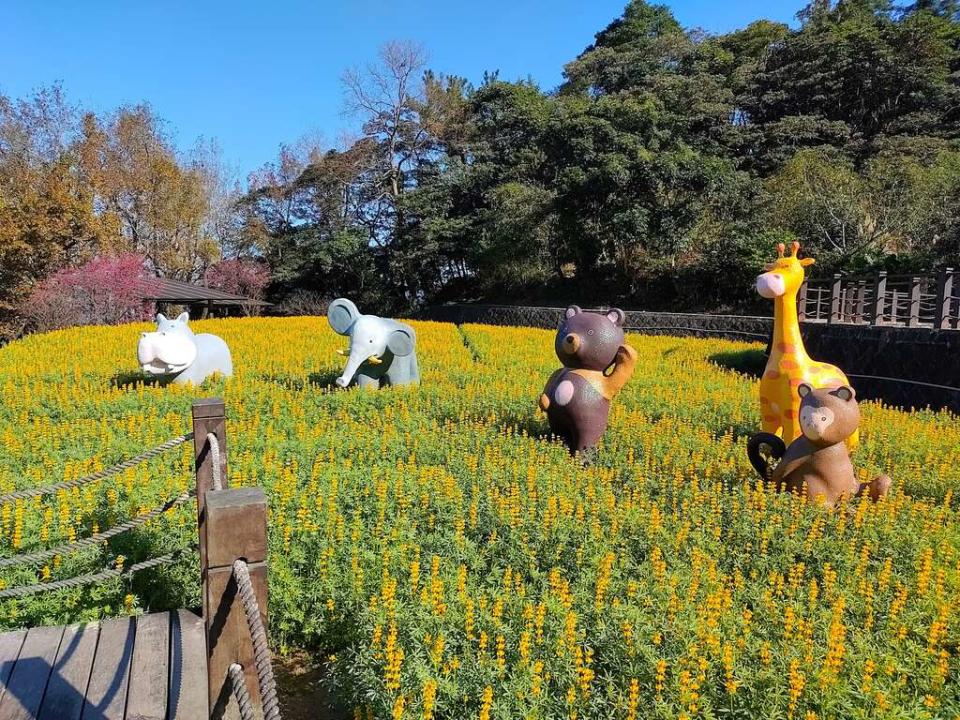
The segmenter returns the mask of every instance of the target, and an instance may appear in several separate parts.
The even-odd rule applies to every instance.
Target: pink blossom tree
[[[255,260],[237,259],[231,259],[218,262],[208,268],[204,277],[206,283],[209,287],[257,301],[262,300],[271,278],[270,272],[266,264]],[[245,314],[250,315],[257,314],[260,305],[253,303],[245,303],[242,307]]]
[[[158,287],[158,279],[146,270],[143,256],[131,253],[112,256],[96,256],[79,267],[64,268],[38,283],[21,306],[21,313],[36,330],[43,331],[77,325],[112,324],[150,319],[154,309],[153,297]]]

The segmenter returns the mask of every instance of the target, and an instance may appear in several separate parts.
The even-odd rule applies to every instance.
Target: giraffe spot
[[[780,377],[780,372],[776,370],[771,370],[766,371],[763,377],[765,379],[773,380]]]
[[[788,409],[783,412],[783,416],[785,419],[789,419],[793,418],[796,414],[792,409]]]
[[[792,353],[796,352],[796,345],[793,343],[781,342],[777,344],[777,349],[782,352],[787,353]]]
[[[779,421],[779,417],[776,415],[763,415],[762,417],[765,422],[775,422]]]
[[[794,388],[798,386],[803,382],[804,382],[803,378],[798,377],[794,377],[789,379],[789,385]]]
[[[790,359],[785,359],[781,361],[780,366],[781,370],[791,371],[799,368],[798,364],[794,361]]]
[[[767,397],[761,397],[760,400],[761,405],[767,405],[771,402],[770,401]]]

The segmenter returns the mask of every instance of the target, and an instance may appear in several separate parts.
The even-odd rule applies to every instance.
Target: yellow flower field
[[[189,430],[189,403],[199,395],[223,395],[228,406],[229,483],[264,485],[270,495],[270,631],[277,651],[303,646],[325,659],[332,696],[349,716],[384,718],[821,718],[955,718],[960,716],[960,532],[953,489],[960,481],[960,423],[949,413],[908,413],[865,402],[861,445],[853,460],[867,478],[883,470],[894,477],[894,495],[877,505],[860,500],[831,515],[757,484],[745,456],[745,438],[759,427],[755,380],[718,365],[719,359],[757,347],[728,341],[629,336],[640,357],[637,372],[617,401],[597,464],[582,469],[549,434],[535,401],[555,361],[552,331],[416,322],[423,386],[375,391],[333,390],[345,342],[319,318],[197,321],[195,330],[219,333],[232,346],[236,375],[197,390],[143,383],[134,358],[141,325],[82,328],[26,338],[0,350],[0,492],[82,476]],[[0,506],[0,556],[56,545],[153,508],[191,485],[192,451],[185,446],[115,478],[74,491]],[[196,558],[188,555],[179,565],[96,586],[0,602],[0,626],[11,627],[199,604]],[[0,581],[9,587],[65,577],[190,546],[195,540],[195,514],[188,505],[104,547],[36,565],[0,569]]]

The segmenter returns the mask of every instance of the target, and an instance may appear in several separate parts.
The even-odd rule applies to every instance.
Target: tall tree
[[[190,280],[199,278],[207,266],[219,257],[219,249],[206,224],[215,189],[204,164],[179,158],[159,119],[147,105],[119,109],[104,122],[89,113],[83,120],[83,155],[87,176],[96,195],[96,206],[103,212],[113,214],[119,221],[123,234],[132,250],[143,255],[158,274]]]
[[[15,306],[35,283],[64,265],[81,261],[98,251],[114,248],[119,237],[111,217],[95,212],[93,193],[78,172],[76,109],[67,102],[60,88],[55,86],[41,91],[26,99],[15,101],[0,95],[0,336]]]

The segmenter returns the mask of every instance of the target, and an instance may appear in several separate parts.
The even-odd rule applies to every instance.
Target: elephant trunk
[[[341,376],[336,379],[336,385],[340,387],[346,387],[349,385],[360,366],[367,358],[367,357],[358,346],[353,346],[348,357],[347,363]]]

